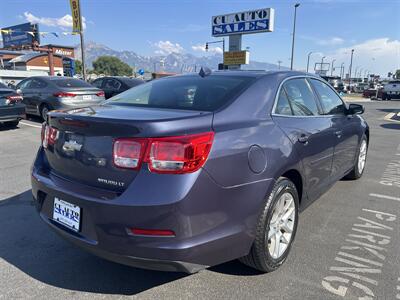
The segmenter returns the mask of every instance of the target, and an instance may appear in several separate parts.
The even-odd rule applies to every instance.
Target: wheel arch
[[[296,169],[291,169],[289,170],[288,170],[281,175],[281,177],[285,177],[292,181],[296,187],[298,193],[299,199],[299,204],[301,204],[303,196],[304,186],[303,181],[304,183],[301,173]]]

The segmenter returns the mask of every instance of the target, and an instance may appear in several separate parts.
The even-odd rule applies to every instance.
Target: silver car
[[[55,76],[37,76],[33,77],[30,77],[20,82],[17,86],[17,91],[23,98],[23,102],[26,106],[26,114],[38,115],[44,118],[50,110],[69,108],[78,108],[97,104],[105,100],[103,91],[82,80],[74,78]]]

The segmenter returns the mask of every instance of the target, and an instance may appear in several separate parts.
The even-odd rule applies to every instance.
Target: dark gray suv
[[[32,193],[40,216],[58,235],[99,256],[128,265],[160,270],[192,272],[238,258],[247,265],[264,272],[276,270],[287,258],[296,233],[299,212],[325,192],[337,181],[346,176],[352,179],[361,178],[365,167],[369,136],[369,127],[361,116],[364,107],[354,104],[346,105],[332,87],[320,78],[305,73],[289,72],[222,71],[209,74],[203,70],[198,74],[168,77],[137,86],[108,100],[101,105],[88,108],[50,112],[42,133],[42,146],[39,150],[32,169]]]
[[[103,91],[82,80],[68,77],[52,76],[35,76],[22,80],[17,86],[17,92],[23,96],[23,102],[26,107],[26,114],[38,115],[44,118],[48,111],[56,109],[77,108],[97,104],[106,99]]]

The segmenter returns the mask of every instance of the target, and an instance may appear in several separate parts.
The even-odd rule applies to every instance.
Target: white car
[[[383,88],[383,100],[400,99],[400,80],[393,80],[386,84]]]

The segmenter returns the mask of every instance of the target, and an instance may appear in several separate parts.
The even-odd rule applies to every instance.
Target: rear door
[[[17,90],[20,90],[21,94],[23,97],[23,102],[25,105],[26,114],[27,113],[37,113],[35,108],[32,103],[32,98],[33,94],[29,87],[32,80],[33,79],[28,79],[21,81],[17,86]]]
[[[121,88],[121,84],[118,80],[111,78],[106,78],[103,85],[103,91],[104,89],[106,99],[107,99],[119,93],[119,89]]]
[[[311,84],[315,90],[319,98],[323,110],[322,114],[330,118],[332,123],[333,132],[332,139],[334,142],[334,156],[332,170],[332,176],[336,178],[340,178],[347,172],[353,168],[356,154],[358,146],[360,126],[360,119],[354,116],[346,115],[346,107],[343,101],[331,87],[320,80],[314,79],[310,79]]]
[[[29,86],[30,94],[30,110],[31,108],[34,113],[40,114],[40,107],[41,105],[45,100],[48,96],[46,90],[46,88],[48,85],[45,81],[37,78],[33,78],[35,79],[32,79]]]
[[[303,165],[308,195],[310,199],[314,199],[324,192],[331,183],[330,177],[333,157],[333,144],[331,123],[329,118],[320,115],[321,109],[317,100],[309,84],[305,78],[295,78],[285,81],[281,87],[273,115],[274,120],[286,134],[292,142],[295,150],[301,159]]]

